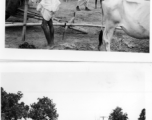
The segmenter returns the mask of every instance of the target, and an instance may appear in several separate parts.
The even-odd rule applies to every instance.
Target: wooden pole
[[[43,17],[41,15],[35,12],[31,11],[28,10],[27,13],[28,14],[39,17]],[[23,12],[24,12],[24,10],[20,8],[18,8],[18,11]]]
[[[91,27],[97,27],[104,28],[104,26],[103,25],[95,24],[79,23],[66,23],[66,26],[72,26],[70,27],[75,26]],[[12,24],[5,24],[5,27],[17,27],[25,25],[22,23],[14,23]],[[42,24],[40,23],[26,23],[26,26],[39,26]],[[53,23],[54,26],[65,26],[65,23]],[[118,29],[123,30],[119,27],[115,28]]]
[[[105,116],[102,116],[100,117],[104,119],[103,120],[105,119],[103,118],[109,118]]]
[[[25,0],[24,13],[24,19],[23,24],[22,37],[22,41],[25,41],[26,31],[26,25],[27,19],[28,5],[28,0]]]
[[[70,24],[74,23],[75,17],[75,11],[74,13],[74,17],[73,17],[67,22]],[[65,23],[65,28],[63,33],[62,40],[64,40],[65,33],[67,29],[69,26],[68,27]]]

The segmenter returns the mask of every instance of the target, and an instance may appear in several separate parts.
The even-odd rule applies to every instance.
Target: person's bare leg
[[[87,11],[91,11],[88,7],[89,0],[86,0],[84,4],[86,12]]]
[[[51,41],[50,31],[47,25],[47,21],[43,19],[42,22],[41,26],[44,32],[48,45],[49,46],[51,42],[50,39]]]
[[[51,18],[48,22],[49,29],[50,31],[50,42],[49,40],[50,44],[48,45],[53,46],[54,46],[54,31],[53,20]]]
[[[81,11],[80,8],[81,4],[83,4],[83,1],[82,0],[80,1],[78,0],[76,8],[77,11]]]
[[[95,9],[97,9],[97,0],[95,0]]]

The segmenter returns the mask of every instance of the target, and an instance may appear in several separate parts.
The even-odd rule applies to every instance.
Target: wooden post
[[[109,118],[105,116],[102,116],[100,117],[104,119],[103,120],[105,119],[103,118]]]
[[[75,17],[75,11],[74,13],[74,17],[73,17],[67,22],[70,24],[74,23]],[[65,33],[68,27],[65,22],[65,28],[63,33],[62,40],[64,40]]]
[[[25,0],[24,11],[24,19],[23,23],[22,36],[22,41],[25,41],[26,31],[26,26],[27,18],[28,4],[28,0]]]

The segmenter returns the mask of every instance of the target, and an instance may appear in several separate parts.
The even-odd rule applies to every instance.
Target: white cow
[[[146,0],[106,0],[102,2],[102,4],[103,20],[105,24],[105,28],[103,32],[101,31],[100,35],[99,36],[99,44],[98,49],[101,50],[101,45],[102,43],[104,47],[105,46],[106,51],[110,51],[110,46],[111,40],[113,36],[114,31],[116,27],[121,27],[124,31],[127,34],[132,37],[140,39],[145,39],[149,38],[150,20],[150,1]]]

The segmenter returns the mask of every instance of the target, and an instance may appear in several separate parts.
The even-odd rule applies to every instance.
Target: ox
[[[108,51],[110,51],[110,44],[116,27],[121,27],[124,32],[128,35],[135,38],[140,39],[149,39],[150,20],[150,1],[146,0],[106,0],[102,2],[102,19],[105,26],[103,33],[102,30],[99,35],[99,44],[98,48],[100,51],[103,44],[105,50]]]

